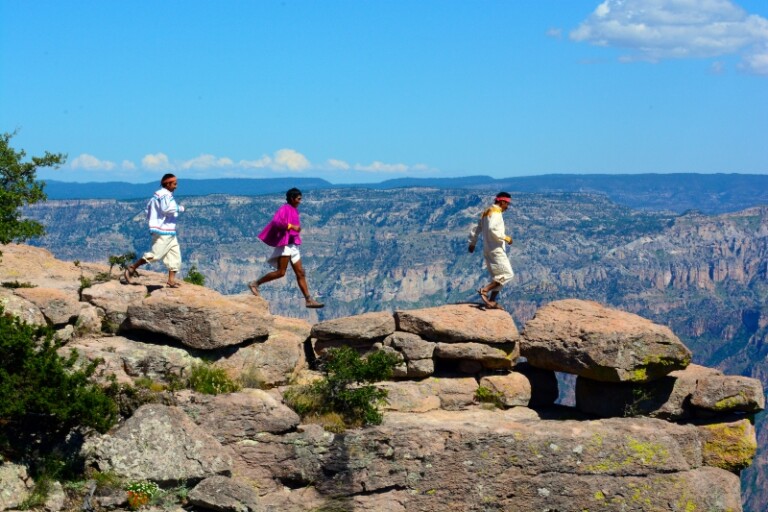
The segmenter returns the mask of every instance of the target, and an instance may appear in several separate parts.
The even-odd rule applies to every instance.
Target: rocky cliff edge
[[[57,261],[46,250],[20,245],[3,246],[0,297],[6,311],[29,322],[53,326],[66,351],[74,347],[84,359],[102,359],[101,378],[114,374],[121,385],[134,385],[136,381],[169,382],[206,360],[247,385],[241,392],[211,396],[181,390],[136,407],[111,433],[88,436],[81,450],[91,468],[131,481],[150,480],[164,487],[182,485],[189,489],[187,503],[199,509],[226,511],[359,511],[628,510],[658,511],[741,510],[738,472],[750,464],[757,447],[751,415],[765,407],[760,381],[690,364],[691,354],[668,327],[589,301],[573,299],[544,304],[520,332],[507,312],[486,310],[475,304],[454,304],[418,310],[370,313],[313,324],[271,315],[266,301],[249,295],[227,296],[190,284],[168,290],[163,274],[143,273],[134,286],[121,284],[100,265]],[[290,385],[318,378],[310,366],[329,347],[349,345],[364,353],[380,350],[396,353],[401,362],[392,381],[381,384],[389,393],[382,425],[333,434],[316,425],[306,425],[283,403],[282,394]],[[5,461],[0,464],[0,510],[16,509],[29,493],[32,483],[23,464]],[[559,390],[555,371],[577,375],[574,408],[555,405]],[[93,497],[92,507],[127,509],[127,496],[121,493]],[[47,507],[51,510],[82,507],[56,492]]]

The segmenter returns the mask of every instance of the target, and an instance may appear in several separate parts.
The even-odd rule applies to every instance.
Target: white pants
[[[152,246],[149,252],[144,253],[143,259],[149,262],[160,260],[163,262],[169,271],[176,272],[180,271],[181,259],[180,247],[176,235],[166,235],[152,234]]]

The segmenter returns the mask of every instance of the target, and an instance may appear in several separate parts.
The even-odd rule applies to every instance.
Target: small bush
[[[203,274],[199,272],[196,265],[192,265],[190,269],[187,273],[183,280],[185,282],[201,286],[205,286],[205,278]]]
[[[476,390],[474,397],[478,402],[491,404],[495,407],[500,409],[504,409],[504,401],[503,396],[500,392],[495,392],[483,386],[479,386]]]
[[[213,367],[209,364],[199,364],[193,366],[190,372],[189,380],[189,387],[199,393],[215,395],[237,391],[241,389],[240,385],[232,381],[223,369]]]
[[[125,270],[136,258],[136,253],[131,251],[132,252],[127,252],[121,255],[112,255],[108,257],[109,269],[108,275],[111,276],[112,271],[114,266],[117,265],[121,270]]]
[[[2,282],[2,287],[7,288],[13,289],[26,288],[33,288],[37,286],[28,282],[20,282],[17,280],[14,281],[10,281]]]
[[[363,358],[353,349],[347,346],[328,350],[320,361],[320,370],[325,374],[324,378],[308,385],[290,388],[285,394],[286,403],[304,418],[317,420],[331,414],[339,415],[347,427],[381,424],[382,416],[377,406],[387,398],[387,391],[374,387],[373,383],[390,378],[394,368],[401,361],[396,355],[380,351],[375,352]]]

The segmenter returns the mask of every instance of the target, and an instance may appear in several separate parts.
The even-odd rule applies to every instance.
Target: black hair
[[[167,173],[161,178],[161,185],[164,186],[166,181],[171,178],[176,178],[175,174]]]
[[[507,192],[502,191],[495,195],[497,196],[494,197],[499,198],[507,198],[511,199],[511,195]]]
[[[290,188],[286,193],[286,201],[289,202],[297,197],[302,195],[301,191],[297,188]]]

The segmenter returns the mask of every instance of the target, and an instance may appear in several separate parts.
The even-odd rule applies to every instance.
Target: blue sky
[[[303,176],[325,178],[334,183],[367,182],[406,176],[443,177],[483,174],[498,177],[559,173],[728,172],[768,174],[768,3],[764,0],[553,0],[517,1],[391,0],[133,1],[129,2],[0,0],[0,132],[18,131],[11,144],[31,156],[47,151],[67,153],[67,164],[57,171],[41,171],[39,177],[69,181],[152,181],[168,170],[183,178]]]

